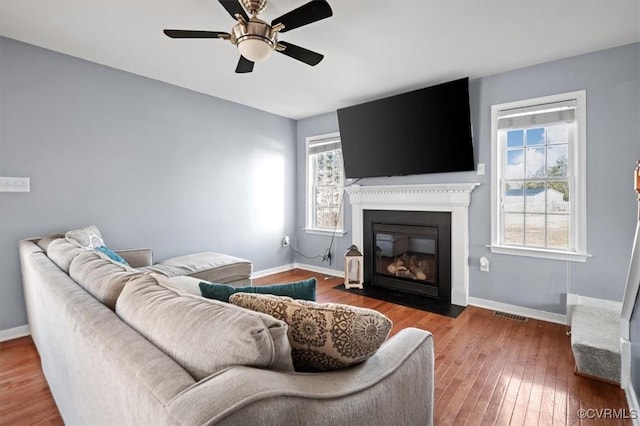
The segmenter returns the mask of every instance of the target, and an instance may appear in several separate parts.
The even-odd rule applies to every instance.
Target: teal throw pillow
[[[219,300],[225,302],[229,302],[229,297],[235,293],[241,292],[246,293],[253,293],[270,294],[278,296],[285,296],[299,300],[316,301],[316,278],[311,278],[302,281],[284,284],[279,284],[264,286],[256,286],[234,287],[229,285],[204,282],[199,283],[200,290],[203,297]]]
[[[125,259],[121,256],[112,250],[108,248],[105,246],[100,246],[95,248],[95,250],[102,252],[104,254],[114,261],[120,263],[124,265],[129,266]]]

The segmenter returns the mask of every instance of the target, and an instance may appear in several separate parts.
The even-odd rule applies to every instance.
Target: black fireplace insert
[[[436,299],[447,303],[451,303],[451,213],[444,212],[365,210],[363,228],[364,280],[366,285],[400,291]]]

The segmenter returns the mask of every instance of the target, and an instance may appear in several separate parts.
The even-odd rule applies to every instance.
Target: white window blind
[[[498,113],[498,130],[521,128],[527,128],[574,122],[576,117],[576,100],[568,100],[548,104],[517,108],[501,110]]]
[[[309,155],[323,153],[336,150],[341,149],[341,144],[340,139],[336,137],[337,138],[331,138],[314,140],[309,142]]]

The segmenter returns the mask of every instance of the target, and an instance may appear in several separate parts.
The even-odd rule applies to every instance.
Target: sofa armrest
[[[338,424],[382,424],[431,425],[433,420],[434,368],[433,339],[430,332],[412,328],[402,330],[386,342],[375,355],[363,363],[348,369],[324,373],[295,373],[264,370],[247,367],[234,367],[215,374],[199,382],[173,399],[167,408],[173,418],[180,424],[224,424],[241,425],[252,424],[271,425],[294,424],[315,425]]]
[[[124,258],[129,265],[133,268],[137,268],[144,267],[152,265],[153,259],[152,250],[148,248],[140,248],[136,249],[116,250],[115,252]]]

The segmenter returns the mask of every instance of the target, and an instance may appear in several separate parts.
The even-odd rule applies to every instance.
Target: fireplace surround
[[[370,210],[379,211],[383,210],[394,211],[419,212],[450,212],[451,223],[450,254],[451,261],[450,272],[451,290],[450,303],[462,306],[468,306],[468,277],[469,273],[468,258],[469,247],[468,228],[468,210],[471,200],[471,192],[480,184],[476,183],[456,183],[452,184],[387,185],[383,186],[367,186],[353,185],[346,188],[352,208],[352,243],[364,248],[364,234],[365,212]],[[365,287],[372,284],[365,275]],[[363,252],[365,259],[370,253]]]

